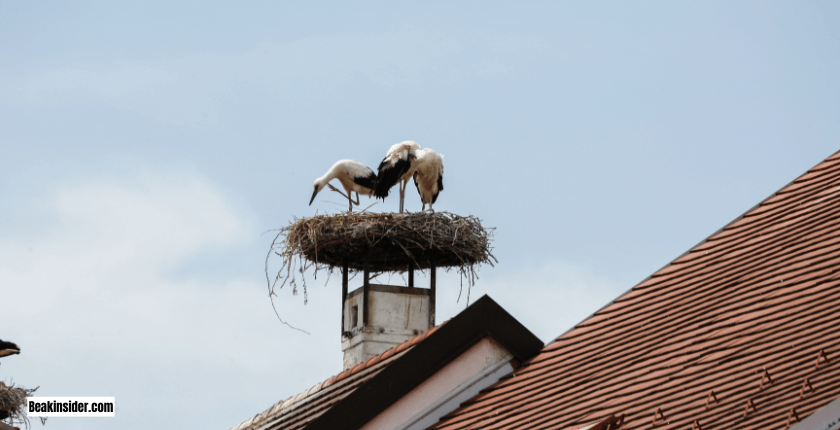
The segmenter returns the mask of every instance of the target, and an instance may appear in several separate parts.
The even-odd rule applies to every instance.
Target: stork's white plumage
[[[400,213],[403,213],[404,207],[405,188],[408,180],[412,178],[416,164],[416,151],[420,150],[420,146],[416,143],[412,141],[405,141],[391,147],[386,156],[379,165],[376,186],[373,194],[378,198],[383,199],[388,196],[390,189],[396,184],[400,183]]]
[[[376,183],[377,178],[373,170],[354,160],[340,160],[333,165],[325,175],[315,180],[313,185],[314,189],[309,205],[311,205],[316,195],[326,186],[348,198],[349,202],[349,211],[352,211],[352,204],[360,205],[359,194],[371,196]],[[338,179],[342,185],[347,194],[344,194],[328,183],[334,179]],[[352,191],[357,193],[355,203],[352,199]]]
[[[422,210],[425,211],[425,205],[428,204],[431,211],[433,211],[432,206],[436,201],[439,194],[443,189],[443,155],[439,154],[432,149],[427,148],[415,151],[416,161],[416,166],[413,176],[415,185],[421,198],[422,205]]]

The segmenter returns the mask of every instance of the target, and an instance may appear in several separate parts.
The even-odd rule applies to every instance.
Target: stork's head
[[[317,194],[323,189],[325,185],[321,179],[320,177],[319,179],[314,182],[313,187],[314,189],[309,203],[310,207],[312,203]]]
[[[415,152],[420,150],[420,146],[413,141],[405,141],[401,143],[401,150],[406,151],[405,155],[401,155],[402,158],[415,159]]]

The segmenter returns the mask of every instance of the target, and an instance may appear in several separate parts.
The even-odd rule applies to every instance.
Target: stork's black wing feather
[[[443,189],[442,175],[442,171],[438,176],[437,183],[437,192],[433,195],[432,199],[432,203],[435,203],[438,197],[438,196]]]
[[[418,171],[415,171],[413,175],[413,181],[418,192],[421,196],[421,201],[422,199],[422,193],[420,192],[419,185],[417,178],[419,173]]]
[[[357,184],[373,190],[375,189],[377,181],[377,176],[371,169],[367,176],[353,177],[352,180]]]
[[[390,189],[399,182],[403,175],[409,171],[411,167],[411,163],[410,160],[399,159],[393,166],[385,158],[379,165],[374,192],[375,197],[383,199],[388,196]]]
[[[20,354],[20,349],[17,345],[13,343],[0,340],[0,357],[16,354]]]

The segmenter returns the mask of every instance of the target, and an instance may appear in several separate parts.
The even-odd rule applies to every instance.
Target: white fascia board
[[[444,416],[458,408],[464,402],[475,396],[483,389],[495,383],[503,377],[509,374],[514,370],[510,362],[514,357],[511,353],[498,362],[486,368],[416,414],[395,430],[424,430],[436,423]]]

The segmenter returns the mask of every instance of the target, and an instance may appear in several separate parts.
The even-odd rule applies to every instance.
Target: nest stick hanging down
[[[482,264],[494,265],[497,260],[492,254],[492,241],[494,228],[484,228],[476,216],[461,216],[447,212],[425,213],[346,213],[295,219],[287,226],[280,229],[272,244],[266,259],[266,274],[270,296],[274,294],[275,286],[281,288],[289,283],[297,293],[296,276],[313,267],[316,275],[319,270],[325,270],[330,274],[346,263],[351,271],[360,272],[364,270],[364,261],[367,256],[369,270],[374,273],[391,272],[406,272],[412,262],[416,269],[427,269],[433,266],[458,271],[472,285],[477,277],[476,270]],[[280,257],[280,267],[273,279],[269,274],[269,260],[274,256]],[[306,301],[306,286],[303,282],[304,294]]]
[[[26,406],[27,402],[26,398],[32,396],[39,388],[29,389],[22,387],[17,387],[12,383],[8,384],[0,380],[0,419],[4,420],[10,419],[12,424],[22,424],[27,428],[31,427],[28,419]],[[45,424],[46,418],[40,418],[42,424]]]

